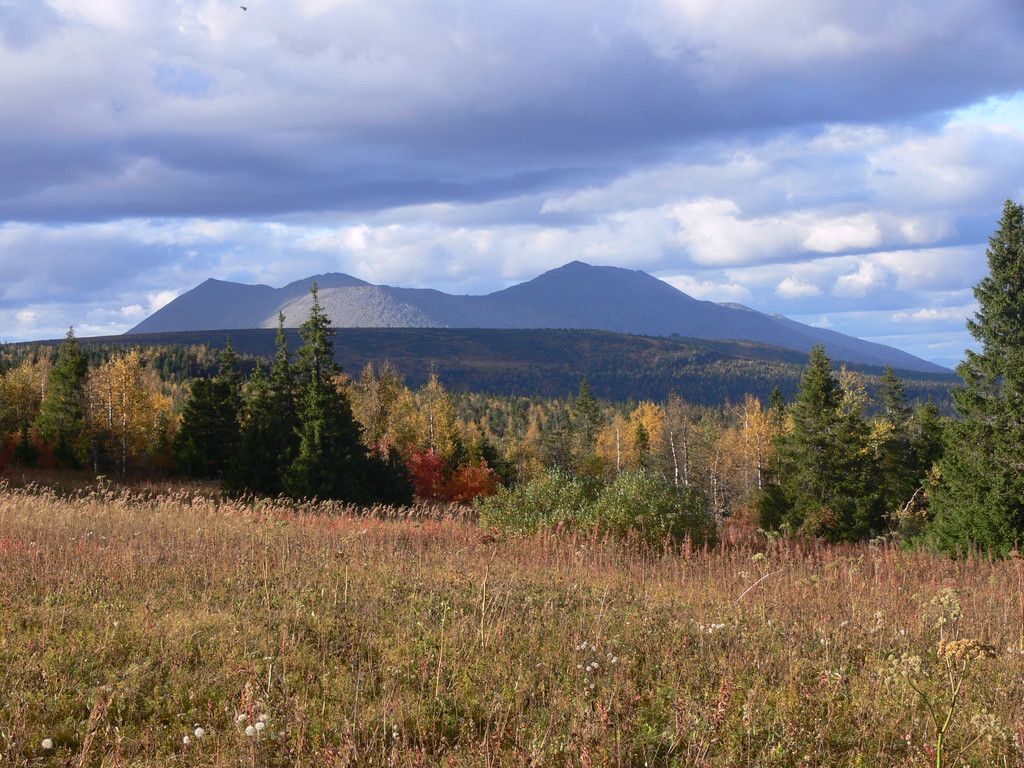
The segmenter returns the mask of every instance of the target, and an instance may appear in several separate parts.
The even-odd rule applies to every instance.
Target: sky
[[[963,325],[975,308],[971,287],[986,273],[985,247],[1006,199],[1024,199],[1024,5],[1017,0],[566,0],[250,0],[244,12],[236,0],[0,0],[0,341],[58,337],[72,324],[81,336],[120,333],[207,277],[279,285],[315,273],[341,271],[378,283],[478,294],[496,290],[573,260],[643,269],[698,298],[738,303],[892,345],[943,364],[954,364],[972,342]]]

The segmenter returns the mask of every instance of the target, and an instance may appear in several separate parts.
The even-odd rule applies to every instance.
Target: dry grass
[[[192,492],[85,490],[71,496],[5,487],[0,496],[0,765],[134,766],[531,765],[563,766],[934,766],[935,729],[910,681],[941,699],[946,668],[936,654],[940,638],[973,638],[996,647],[998,655],[971,663],[945,741],[949,765],[1018,765],[1021,755],[1024,575],[1021,562],[957,562],[885,548],[831,548],[772,543],[764,552],[734,541],[711,553],[665,554],[551,534],[525,539],[497,539],[468,522],[435,519],[422,510],[413,521],[324,515],[324,508],[236,502]]]

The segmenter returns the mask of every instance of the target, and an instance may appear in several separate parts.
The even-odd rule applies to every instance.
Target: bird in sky
[[[240,10],[246,11],[248,10],[247,6],[238,6],[242,9]]]

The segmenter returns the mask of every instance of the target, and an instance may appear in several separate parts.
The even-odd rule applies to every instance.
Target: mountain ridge
[[[937,373],[948,369],[892,347],[800,323],[780,315],[771,315],[740,305],[719,304],[695,298],[641,270],[593,265],[574,260],[535,278],[485,295],[458,295],[427,288],[408,288],[374,284],[343,273],[316,274],[277,288],[210,279],[189,290],[129,330],[128,334],[276,327],[279,312],[285,315],[285,326],[296,327],[307,317],[310,305],[309,288],[316,281],[322,305],[336,327],[397,328],[591,329],[646,336],[681,336],[714,340],[734,339],[778,346],[806,353],[820,343],[834,359],[847,362]]]

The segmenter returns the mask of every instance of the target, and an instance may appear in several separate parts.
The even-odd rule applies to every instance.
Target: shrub
[[[594,519],[600,531],[621,537],[633,535],[650,544],[660,544],[666,539],[678,541],[688,538],[695,547],[714,545],[716,538],[716,527],[712,516],[707,512],[705,499],[702,493],[691,487],[678,487],[666,482],[653,472],[641,470],[621,473],[603,489],[593,508]]]
[[[493,496],[479,503],[481,521],[492,527],[528,532],[547,526],[562,525],[576,529],[596,527],[598,531],[617,537],[635,536],[646,543],[659,544],[668,538],[678,541],[688,538],[697,547],[713,544],[716,538],[715,523],[707,512],[703,495],[695,489],[675,487],[650,471],[623,472],[603,488],[597,481],[553,470],[516,487],[503,489]]]
[[[573,527],[582,527],[592,522],[592,508],[599,487],[596,481],[572,476],[556,468],[519,485],[503,488],[494,495],[479,502],[481,520],[488,526],[520,531],[533,531],[543,527],[563,524]]]

